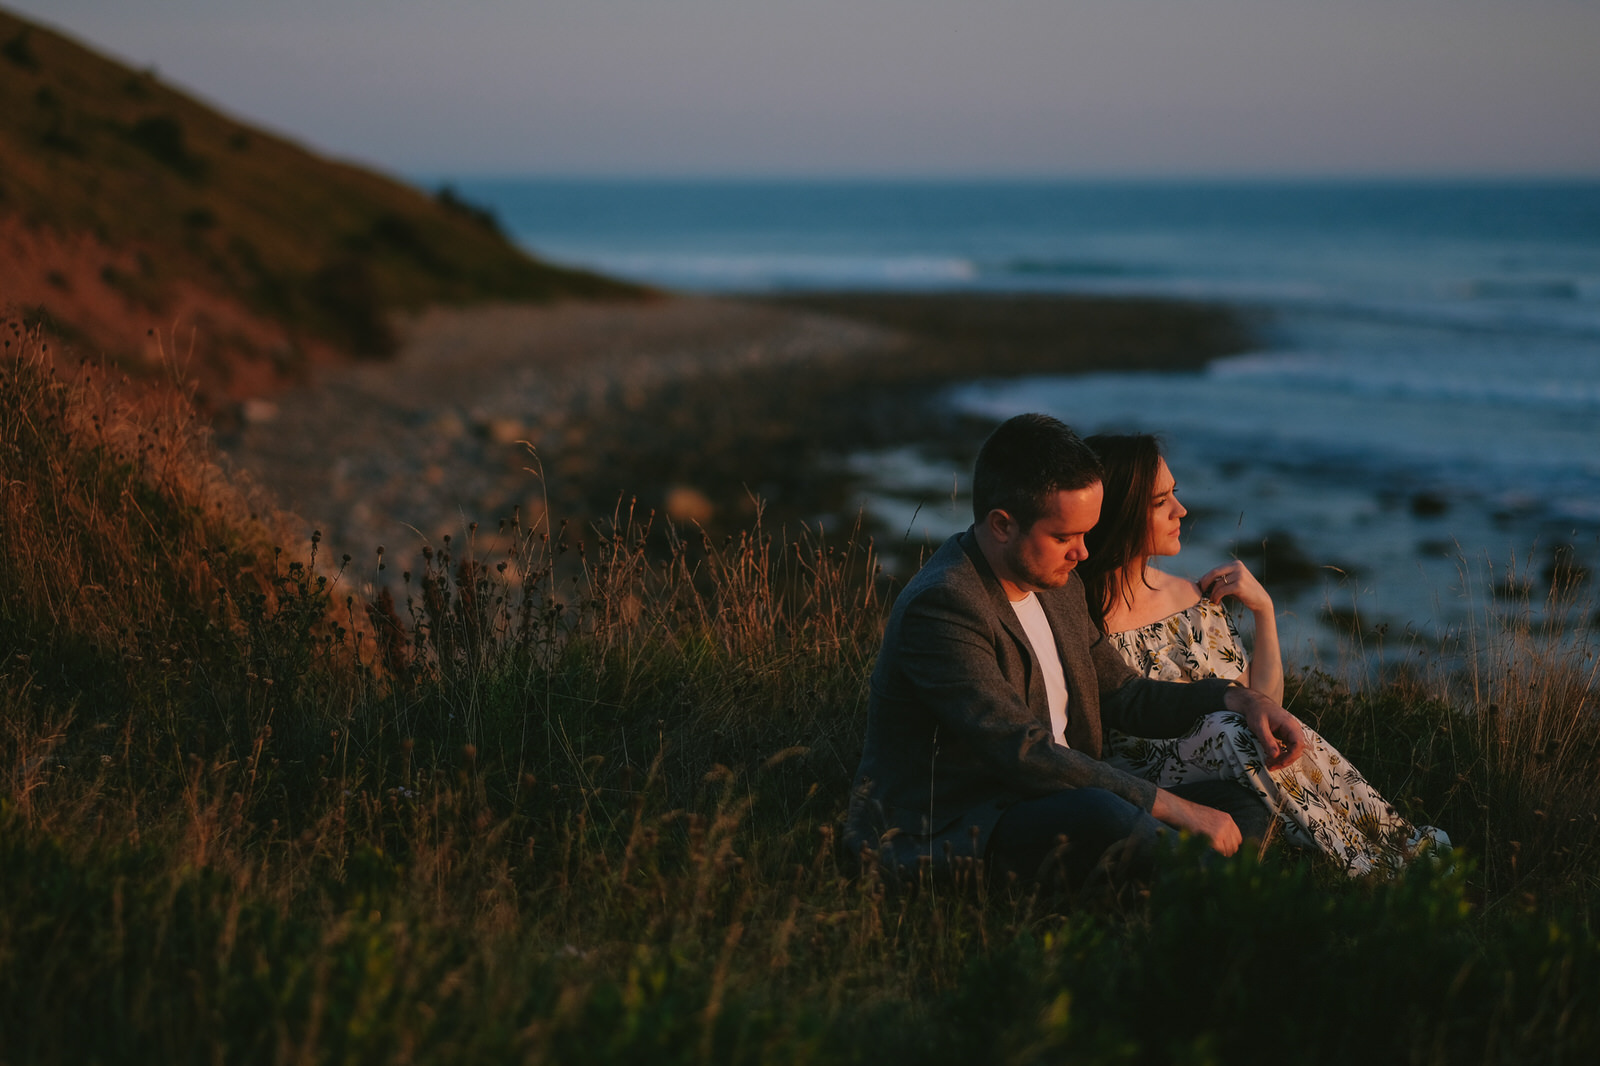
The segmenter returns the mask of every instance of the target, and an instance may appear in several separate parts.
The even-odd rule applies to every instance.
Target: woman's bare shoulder
[[[1179,604],[1178,609],[1184,609],[1198,601],[1204,595],[1198,584],[1190,579],[1150,568],[1148,572],[1149,584],[1154,587],[1155,592],[1168,600]]]

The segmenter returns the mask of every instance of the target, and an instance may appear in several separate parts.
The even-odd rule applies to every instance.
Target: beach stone
[[[270,423],[276,420],[279,414],[279,409],[277,404],[268,400],[257,398],[244,400],[240,407],[240,416],[246,423],[259,425]]]
[[[453,441],[459,439],[466,434],[466,425],[459,415],[453,411],[446,411],[433,420],[428,427],[430,434],[438,439]]]
[[[1418,518],[1437,518],[1447,513],[1449,509],[1449,501],[1443,494],[1430,491],[1421,491],[1412,495],[1410,502],[1411,513]]]
[[[667,488],[664,498],[663,508],[670,519],[675,523],[703,525],[710,522],[715,513],[715,508],[708,496],[694,487],[685,485],[674,485]]]
[[[500,445],[513,444],[530,436],[529,432],[522,422],[513,418],[495,417],[483,420],[482,427],[485,436],[494,443]]]

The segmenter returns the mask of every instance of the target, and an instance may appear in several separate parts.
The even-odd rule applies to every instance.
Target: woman
[[[1150,678],[1185,681],[1214,676],[1235,679],[1282,703],[1283,675],[1273,602],[1244,564],[1235,561],[1208,571],[1197,583],[1151,566],[1151,557],[1176,555],[1180,549],[1180,522],[1186,513],[1156,439],[1148,435],[1099,435],[1087,439],[1106,467],[1101,519],[1088,537],[1089,558],[1077,568],[1085,583],[1091,614],[1132,667]],[[1240,716],[1226,713],[1207,716],[1189,736],[1163,741],[1111,733],[1107,736],[1106,761],[1163,786],[1222,777],[1251,787],[1276,814],[1287,841],[1321,851],[1342,864],[1350,875],[1400,868],[1425,843],[1441,852],[1449,847],[1448,836],[1432,827],[1413,828],[1321,735],[1303,726],[1308,751],[1291,766],[1270,772],[1256,740]],[[1248,661],[1222,599],[1232,596],[1250,610],[1254,619],[1256,661]]]

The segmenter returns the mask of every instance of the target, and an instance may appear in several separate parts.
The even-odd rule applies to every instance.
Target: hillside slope
[[[234,120],[161,83],[152,72],[136,72],[45,28],[0,10],[0,308],[42,324],[81,355],[105,354],[135,369],[151,355],[129,350],[130,339],[153,337],[188,360],[188,372],[220,396],[243,396],[295,378],[320,359],[385,354],[391,347],[388,314],[436,303],[625,296],[640,290],[601,277],[540,264],[511,245],[490,216],[443,191],[435,198],[368,170],[319,157],[295,144]]]

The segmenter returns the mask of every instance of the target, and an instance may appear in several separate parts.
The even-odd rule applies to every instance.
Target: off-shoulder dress
[[[1303,726],[1308,749],[1292,766],[1268,772],[1263,752],[1241,715],[1225,712],[1205,716],[1187,736],[1171,739],[1139,738],[1111,731],[1107,738],[1105,761],[1163,787],[1199,780],[1230,779],[1252,789],[1274,813],[1288,843],[1324,852],[1353,875],[1396,870],[1425,845],[1439,851],[1449,848],[1448,836],[1431,826],[1415,827],[1401,816],[1332,745],[1308,726]],[[1239,678],[1249,664],[1231,617],[1222,606],[1203,599],[1191,607],[1139,628],[1111,634],[1110,639],[1133,668],[1152,679],[1190,681],[1208,677]]]

